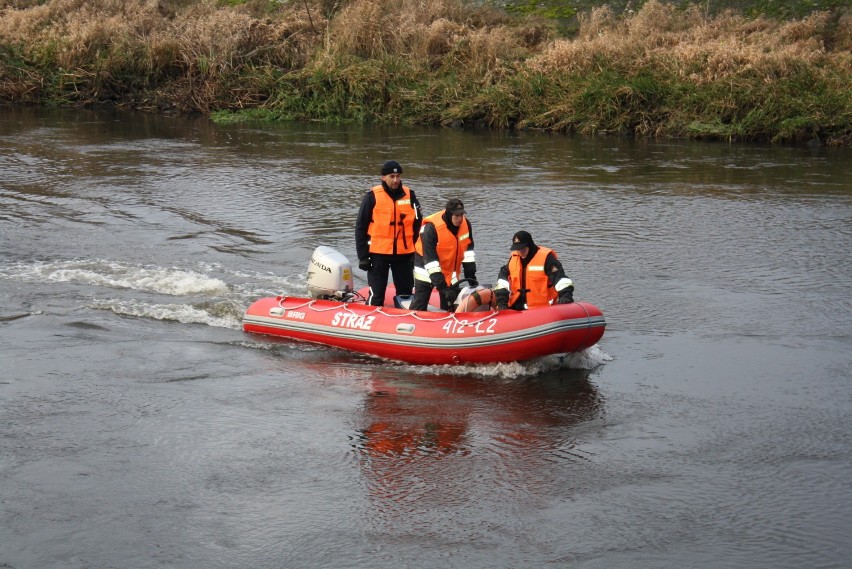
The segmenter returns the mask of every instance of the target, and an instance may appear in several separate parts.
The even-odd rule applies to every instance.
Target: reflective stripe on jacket
[[[367,230],[370,240],[369,253],[386,254],[408,254],[414,252],[414,232],[413,228],[417,213],[411,202],[411,193],[409,187],[403,186],[404,196],[396,201],[391,198],[380,184],[372,188],[376,202],[372,215],[372,220]]]
[[[550,249],[539,246],[535,255],[524,268],[520,255],[513,253],[508,263],[509,275],[509,287],[510,293],[509,306],[513,305],[520,297],[522,288],[526,288],[526,304],[528,308],[550,304],[558,297],[557,291],[551,286],[549,277],[545,271],[545,262],[549,253],[557,254]]]

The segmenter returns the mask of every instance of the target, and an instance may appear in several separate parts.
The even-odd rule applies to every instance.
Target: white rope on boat
[[[377,313],[390,318],[405,317],[410,317],[423,322],[438,322],[445,320],[453,319],[461,326],[474,326],[494,316],[498,313],[493,310],[481,318],[470,322],[459,320],[456,313],[448,313],[444,316],[437,318],[425,318],[420,316],[417,311],[411,310],[407,312],[394,314],[385,312],[382,307],[377,306],[373,311],[363,314],[365,316]],[[288,307],[289,310],[300,309],[306,307],[317,312],[323,312],[342,309],[352,314],[357,314],[349,306],[356,303],[349,303],[343,302],[342,305],[333,305],[326,308],[319,308],[314,305],[317,300],[309,300],[297,306]],[[292,297],[279,297],[278,303],[281,308],[284,308],[283,302]],[[357,302],[356,306],[365,306]]]

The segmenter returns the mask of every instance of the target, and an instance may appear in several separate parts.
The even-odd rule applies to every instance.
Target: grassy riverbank
[[[339,121],[545,129],[560,132],[604,133],[797,143],[816,140],[830,145],[852,145],[852,15],[847,11],[818,12],[788,21],[726,13],[708,15],[705,5],[679,9],[652,1],[623,17],[601,8],[579,19],[577,33],[563,38],[555,19],[518,17],[489,5],[452,0],[353,0],[342,5],[330,2],[103,0],[49,0],[45,2],[5,2],[0,21],[0,101],[66,105],[112,105],[158,112],[202,112],[222,121],[243,119]]]

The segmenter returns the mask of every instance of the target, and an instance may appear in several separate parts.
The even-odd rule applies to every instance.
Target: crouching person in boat
[[[453,305],[459,293],[458,287],[453,286],[459,281],[459,276],[463,267],[464,279],[469,281],[470,286],[477,286],[474,244],[471,225],[467,219],[464,205],[460,199],[455,198],[448,200],[445,209],[424,218],[419,239],[415,245],[414,268],[414,297],[410,309],[426,311],[433,288],[440,292],[440,303],[443,310],[453,311]]]
[[[508,309],[523,310],[533,307],[554,304],[565,304],[573,302],[573,281],[567,277],[555,251],[535,244],[531,235],[525,231],[519,231],[513,236],[510,260],[500,270],[497,284],[494,288],[498,310]]]

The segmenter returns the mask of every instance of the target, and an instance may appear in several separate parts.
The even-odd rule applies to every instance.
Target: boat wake
[[[221,280],[198,272],[184,269],[134,265],[100,259],[80,259],[76,260],[49,262],[19,263],[0,269],[0,276],[26,282],[45,282],[86,284],[100,287],[135,290],[145,292],[179,296],[195,294],[221,294],[227,292],[229,286]]]
[[[86,307],[97,310],[108,310],[118,315],[234,329],[239,329],[243,313],[252,300],[266,294],[276,294],[282,290],[303,291],[304,274],[289,279],[267,274],[231,271],[217,265],[200,263],[191,268],[132,264],[106,259],[75,259],[69,260],[21,262],[0,265],[0,279],[37,286],[68,285],[58,293],[71,300],[75,295],[84,299]]]
[[[549,355],[532,360],[516,362],[480,364],[442,365],[415,365],[398,364],[402,367],[410,370],[415,373],[425,375],[443,375],[489,377],[501,379],[513,379],[538,375],[564,369],[591,371],[614,359],[602,349],[598,343],[586,349],[574,353]]]
[[[107,299],[94,302],[90,307],[96,309],[108,310],[118,315],[178,322],[184,324],[204,324],[209,326],[227,328],[239,330],[242,326],[240,321],[243,308],[239,305],[224,301],[197,306],[189,304],[152,304],[134,300]]]
[[[133,264],[106,259],[75,259],[68,260],[20,262],[0,264],[0,280],[51,287],[65,285],[71,288],[56,293],[70,299],[78,296],[86,308],[108,311],[120,316],[131,317],[240,330],[245,310],[256,298],[271,295],[305,295],[305,273],[284,277],[272,274],[229,270],[218,265],[198,263],[191,268]],[[402,368],[429,375],[439,374],[468,375],[509,379],[539,374],[561,369],[592,370],[613,359],[596,344],[592,347],[574,353],[548,356],[521,362],[451,365],[417,365],[394,363]],[[235,341],[252,348],[276,346],[275,343],[240,340]],[[299,344],[299,351],[314,351],[309,344]],[[22,315],[5,314],[1,318],[14,319]],[[360,357],[360,361],[366,362],[373,359]]]

